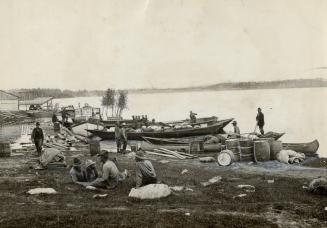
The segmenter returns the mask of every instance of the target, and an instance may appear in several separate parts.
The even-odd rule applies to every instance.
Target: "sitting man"
[[[98,174],[95,164],[95,162],[91,160],[86,160],[85,165],[85,170],[86,178],[87,182],[91,182],[98,178]]]
[[[150,161],[145,159],[143,151],[138,151],[135,156],[136,166],[136,187],[139,187],[144,186],[149,184],[153,184],[157,183],[157,178],[155,170],[151,162]]]
[[[70,175],[74,183],[81,184],[81,182],[86,182],[86,175],[82,168],[82,164],[79,158],[74,158],[73,163],[73,165],[70,171]]]
[[[127,175],[127,170],[123,171],[125,172],[120,172],[117,167],[117,161],[109,158],[109,152],[105,151],[101,151],[98,155],[100,159],[103,164],[102,171],[102,176],[97,178],[93,182],[86,184],[94,187],[103,188],[108,188],[112,189],[118,186],[118,183],[126,179]]]

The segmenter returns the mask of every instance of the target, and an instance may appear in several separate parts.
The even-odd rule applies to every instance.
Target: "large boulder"
[[[171,194],[171,190],[168,185],[164,184],[151,184],[138,188],[132,188],[129,194],[129,197],[143,199],[154,199],[166,197],[170,195]]]

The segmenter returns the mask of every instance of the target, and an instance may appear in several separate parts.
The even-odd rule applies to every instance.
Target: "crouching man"
[[[135,156],[136,166],[136,187],[139,187],[144,186],[149,184],[153,184],[157,183],[157,178],[155,170],[151,162],[145,158],[144,153],[143,151],[137,151]]]
[[[127,170],[123,171],[125,172],[120,172],[117,167],[116,162],[114,159],[110,159],[109,157],[109,153],[106,151],[101,151],[98,155],[100,158],[102,164],[103,162],[102,172],[102,176],[96,179],[87,185],[99,188],[107,188],[111,189],[116,188],[118,184],[126,179],[127,175]]]
[[[86,182],[86,176],[85,172],[82,168],[82,164],[79,158],[74,158],[73,163],[73,165],[70,171],[70,175],[74,183],[81,184],[81,182]]]

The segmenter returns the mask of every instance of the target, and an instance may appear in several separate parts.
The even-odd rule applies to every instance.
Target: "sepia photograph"
[[[327,85],[327,0],[0,0],[0,227],[64,228],[129,227],[213,227],[286,228],[327,227]]]

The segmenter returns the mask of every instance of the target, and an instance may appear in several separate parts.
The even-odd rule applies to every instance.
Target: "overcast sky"
[[[40,87],[78,89],[104,89],[108,87],[125,88],[156,87],[177,87],[209,84],[230,81],[243,81],[327,77],[327,69],[327,0],[128,0],[11,0],[0,0],[0,89]]]

